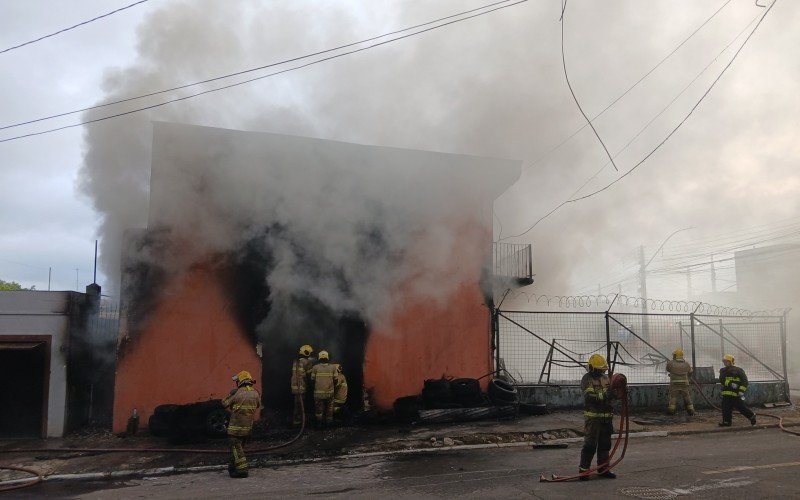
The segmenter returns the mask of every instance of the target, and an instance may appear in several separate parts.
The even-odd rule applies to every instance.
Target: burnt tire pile
[[[148,429],[152,435],[168,438],[172,443],[183,443],[199,437],[223,437],[227,435],[227,427],[229,416],[226,410],[222,407],[221,400],[216,399],[207,401],[182,405],[174,404],[165,404],[156,407],[148,422]]]
[[[488,394],[481,393],[479,380],[470,378],[462,378],[452,379],[442,378],[425,380],[421,394],[417,396],[410,396],[399,398],[394,402],[394,411],[396,419],[406,422],[413,422],[419,420],[421,413],[428,414],[430,410],[454,410],[452,415],[457,415],[459,419],[475,419],[482,415],[491,416],[496,412],[480,410],[495,407],[517,407],[519,403],[518,395],[515,387],[511,384],[499,379],[491,380],[488,386]],[[465,409],[475,409],[475,411],[465,411]]]

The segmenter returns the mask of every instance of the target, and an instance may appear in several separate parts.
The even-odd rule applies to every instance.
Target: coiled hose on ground
[[[0,454],[19,453],[63,452],[112,453],[124,452],[133,453],[184,453],[207,454],[230,454],[230,449],[171,448],[32,448],[30,449],[0,449]],[[303,434],[306,423],[306,418],[303,398],[301,398],[301,423],[298,433],[290,440],[276,445],[248,450],[246,454],[255,455],[267,453],[290,445],[297,441]],[[5,486],[0,483],[0,492],[32,486],[42,481],[43,477],[39,472],[29,468],[13,466],[0,466],[0,470],[10,470],[28,473],[36,476],[30,482]]]

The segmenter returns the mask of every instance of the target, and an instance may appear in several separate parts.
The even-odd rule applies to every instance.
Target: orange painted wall
[[[481,269],[486,255],[478,250],[490,247],[491,235],[486,227],[471,220],[460,233],[461,238],[453,249],[450,269],[436,271],[456,273],[466,278],[461,286],[451,295],[437,300],[413,292],[413,286],[402,286],[392,299],[395,306],[386,323],[370,332],[364,364],[364,387],[371,389],[373,402],[381,409],[390,409],[398,397],[420,394],[425,379],[447,376],[477,378],[492,370],[490,315],[480,288]],[[415,253],[424,259],[424,249],[416,249]]]
[[[225,397],[234,386],[231,377],[241,370],[249,370],[257,380],[261,373],[261,361],[256,353],[254,344],[240,329],[236,320],[230,315],[230,306],[220,286],[220,281],[213,270],[197,267],[168,285],[159,303],[150,315],[144,330],[133,334],[129,342],[123,342],[117,363],[113,428],[114,432],[123,432],[133,408],[137,408],[140,415],[140,425],[145,426],[155,406],[167,403],[181,404]]]

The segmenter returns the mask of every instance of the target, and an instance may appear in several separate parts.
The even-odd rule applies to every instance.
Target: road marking
[[[776,468],[800,466],[800,462],[788,462],[786,463],[770,464],[766,465],[750,466],[741,466],[715,470],[705,471],[701,473],[709,475],[751,470]]]
[[[623,495],[646,500],[665,500],[720,488],[731,488],[751,485],[755,481],[727,479],[711,483],[684,487],[677,487],[670,489],[666,488],[648,487],[627,487],[617,490]]]

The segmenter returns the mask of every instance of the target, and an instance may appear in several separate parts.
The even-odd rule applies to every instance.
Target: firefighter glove
[[[596,396],[598,400],[602,401],[604,400],[606,395],[606,391],[603,389],[599,389],[596,395]]]
[[[743,393],[739,393],[739,397],[743,402],[745,399],[745,394]]]

